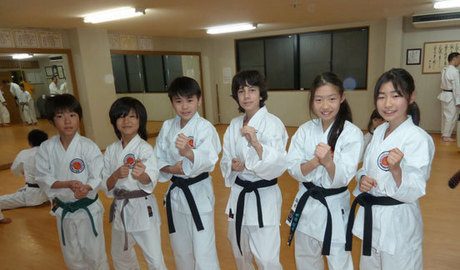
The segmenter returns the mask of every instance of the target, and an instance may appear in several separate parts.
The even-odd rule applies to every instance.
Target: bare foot
[[[9,218],[4,218],[0,220],[0,224],[8,224],[12,222],[13,221]]]
[[[455,142],[456,140],[450,137],[442,137],[442,141],[445,142]]]

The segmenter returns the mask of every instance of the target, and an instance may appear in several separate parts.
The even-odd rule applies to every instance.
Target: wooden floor
[[[459,269],[458,264],[460,260],[460,214],[460,187],[454,190],[448,189],[447,182],[450,176],[460,168],[460,153],[455,144],[441,143],[439,135],[433,135],[436,145],[436,154],[432,169],[432,174],[427,189],[427,195],[420,200],[423,214],[425,238],[424,243],[424,269],[442,270],[453,269]],[[7,225],[0,225],[0,269],[65,269],[58,240],[55,218],[49,215],[49,205],[37,207],[3,211],[6,217],[12,218],[13,222]],[[217,165],[215,171],[212,173],[216,200],[215,213],[216,241],[221,268],[225,270],[236,269],[230,246],[226,237],[227,223],[224,211],[228,196],[229,190],[225,188],[219,167]],[[289,228],[283,223],[298,187],[296,182],[286,173],[280,179],[279,183],[283,196],[283,206],[281,232],[282,239],[281,248],[281,261],[285,269],[295,269],[293,253],[294,248],[285,245]],[[8,130],[0,128],[0,164],[12,161],[16,153],[22,148],[26,146],[25,137],[30,127],[16,126]],[[1,170],[0,175],[0,194],[15,192],[24,183],[21,178],[13,176],[9,170]],[[174,269],[174,263],[168,237],[165,211],[162,207],[160,211],[163,223],[162,228],[162,244],[166,263],[169,269]],[[104,224],[107,254],[110,260],[110,227],[108,219],[109,200],[101,194],[101,198],[106,210]],[[159,206],[168,184],[159,184],[154,191]],[[359,261],[359,241],[354,240],[353,256],[355,267]],[[161,123],[149,123],[149,133],[155,132],[160,127]],[[40,127],[48,131],[52,131],[52,127],[47,122],[40,122]],[[226,125],[219,125],[217,128],[221,137],[225,131]],[[143,269],[147,269],[140,252],[138,251],[139,260]],[[289,135],[293,134],[297,128],[288,128]],[[154,144],[154,137],[148,140]],[[353,183],[350,188],[355,188]]]

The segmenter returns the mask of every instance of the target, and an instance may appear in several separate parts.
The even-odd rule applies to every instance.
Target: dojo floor
[[[420,200],[424,222],[424,269],[442,270],[446,269],[458,269],[458,263],[460,259],[460,213],[460,187],[454,190],[448,188],[447,181],[460,167],[460,152],[457,148],[455,143],[442,143],[438,134],[433,135],[436,146],[436,153],[432,168],[432,173],[427,188],[427,195]],[[49,204],[36,207],[3,211],[3,214],[13,220],[12,224],[0,225],[0,269],[66,269],[60,250],[56,226],[54,217],[49,215]],[[0,170],[0,194],[11,193],[23,185],[23,178],[15,177],[7,168],[19,151],[27,146],[26,136],[28,131],[34,128],[40,128],[51,134],[55,133],[53,127],[46,121],[40,120],[39,125],[34,127],[15,125],[9,128],[0,128]],[[224,185],[218,164],[212,174],[216,199],[215,214],[216,240],[221,269],[225,270],[236,269],[230,246],[226,238],[227,226],[227,219],[224,212],[229,191]],[[286,245],[288,233],[288,227],[283,223],[297,190],[298,184],[286,173],[278,180],[283,196],[283,207],[281,231],[281,261],[284,269],[295,269],[294,258],[294,248]],[[166,263],[169,269],[174,269],[174,261],[169,243],[164,207],[160,209],[162,224],[162,244]],[[107,218],[110,201],[102,193],[101,198],[105,208],[104,227],[106,239],[106,250],[110,261],[110,235],[111,229]],[[167,184],[158,184],[154,192],[159,205],[167,188]],[[353,257],[356,270],[359,260],[360,241],[354,240]],[[148,126],[148,134],[155,134],[161,126],[161,122],[150,122]],[[222,138],[227,125],[216,125],[217,130]],[[138,256],[142,269],[147,269],[139,249]],[[290,136],[295,132],[296,128],[287,128]],[[154,136],[148,141],[154,144]],[[354,180],[349,188],[355,187]]]

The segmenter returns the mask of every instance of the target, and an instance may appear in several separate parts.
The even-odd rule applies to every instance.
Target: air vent
[[[449,26],[460,26],[460,12],[449,12],[447,13],[443,13],[421,14],[414,14],[412,17],[412,21],[414,26],[420,28],[438,27]]]
[[[63,59],[63,57],[61,56],[50,56],[49,59],[49,61],[62,61]]]

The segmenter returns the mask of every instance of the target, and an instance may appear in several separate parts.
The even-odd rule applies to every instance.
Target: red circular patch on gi
[[[74,158],[70,163],[69,168],[73,173],[78,173],[76,174],[83,172],[86,166],[83,160],[79,158]]]
[[[194,143],[194,137],[192,136],[187,137],[189,138],[188,145],[193,148],[195,148]]]
[[[135,164],[135,158],[134,154],[130,154],[132,153],[128,154],[124,157],[123,163],[124,161],[124,164],[129,165],[130,168],[133,168]]]
[[[384,171],[389,171],[389,167],[388,160],[389,151],[383,151],[379,156],[377,160],[377,164],[380,169]]]

